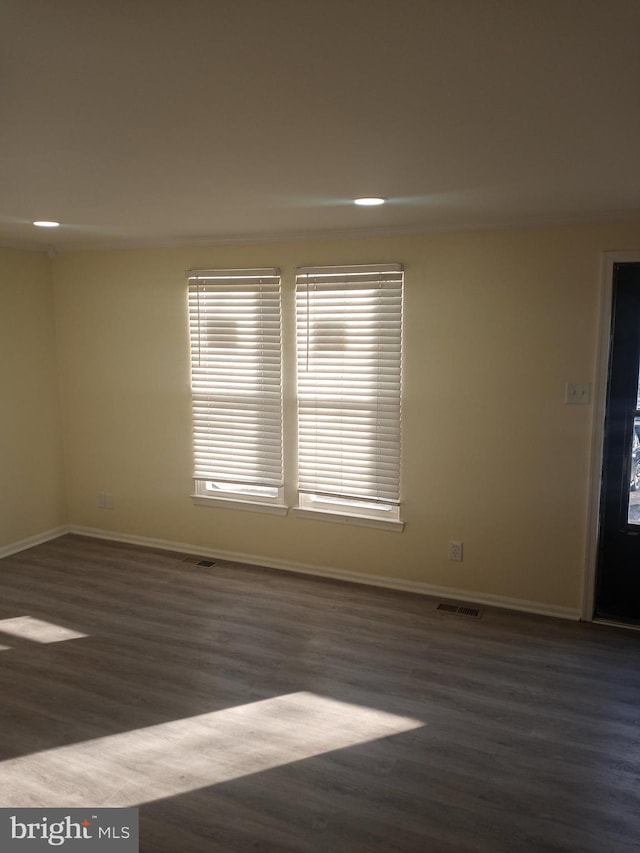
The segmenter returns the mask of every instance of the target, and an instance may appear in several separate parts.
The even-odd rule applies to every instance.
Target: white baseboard
[[[0,547],[0,559],[7,557],[59,537],[69,532],[69,528],[65,525],[44,532],[8,545]]]
[[[570,608],[538,602],[440,586],[419,582],[330,568],[323,566],[290,562],[259,555],[225,551],[219,549],[92,528],[70,525],[67,532],[89,537],[132,544],[174,552],[242,563],[361,584],[375,586],[443,598],[576,621],[580,620],[581,613],[579,608]]]

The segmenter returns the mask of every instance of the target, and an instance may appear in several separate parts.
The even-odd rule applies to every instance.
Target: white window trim
[[[385,517],[387,511],[381,510],[342,506],[339,500],[327,503],[325,508],[320,509],[311,505],[311,497],[298,491],[298,505],[291,507],[284,503],[284,487],[279,487],[277,497],[265,498],[258,496],[244,496],[230,492],[226,495],[205,493],[205,481],[195,479],[194,493],[190,496],[193,506],[253,512],[284,516],[290,513],[295,518],[377,529],[400,533],[404,531],[405,522],[399,518],[399,511],[390,513],[393,517]],[[223,270],[219,271],[192,270],[188,271],[189,277],[214,275],[219,272],[225,274],[268,273],[270,270]],[[323,267],[298,268],[297,273],[313,274],[329,273],[333,274],[355,269],[351,267]],[[402,266],[395,264],[356,267],[361,273],[402,270]],[[283,353],[282,367],[286,371],[286,359]],[[281,322],[287,321],[281,313]],[[295,359],[295,350],[290,355]],[[272,271],[279,274],[278,269]]]
[[[289,506],[282,504],[272,504],[264,503],[254,500],[243,500],[213,497],[205,497],[201,495],[193,494],[191,498],[193,505],[203,507],[246,511],[270,514],[283,516],[287,515],[289,511]]]
[[[286,515],[289,508],[284,503],[283,497],[284,487],[278,487],[275,497],[266,497],[230,491],[217,493],[206,489],[207,481],[194,478],[194,492],[191,497],[194,505],[243,510],[257,512],[263,512],[280,515]]]
[[[334,523],[380,529],[400,533],[404,530],[405,522],[401,520],[384,520],[380,518],[359,514],[357,515],[349,513],[332,511],[322,511],[309,509],[301,506],[291,507],[290,514],[296,518],[329,522]]]

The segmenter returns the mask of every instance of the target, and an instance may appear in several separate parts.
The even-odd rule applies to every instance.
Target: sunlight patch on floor
[[[86,637],[89,635],[29,616],[22,616],[4,619],[0,619],[0,632],[38,643],[51,643]]]
[[[340,749],[420,728],[424,725],[422,721],[305,692],[298,692],[244,705],[48,750],[0,762],[0,805],[17,807],[132,806],[218,784]]]

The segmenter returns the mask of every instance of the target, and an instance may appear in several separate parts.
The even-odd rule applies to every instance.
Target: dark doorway
[[[639,375],[640,353],[640,263],[619,263],[614,265],[611,340],[605,418],[605,424],[595,613],[597,617],[640,624],[640,388]]]

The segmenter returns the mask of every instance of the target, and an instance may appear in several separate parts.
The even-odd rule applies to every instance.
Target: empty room
[[[640,58],[640,6],[636,2],[583,0],[183,0],[8,0],[0,5],[0,690],[0,850],[105,849],[151,853],[514,853],[635,851],[640,837]]]

